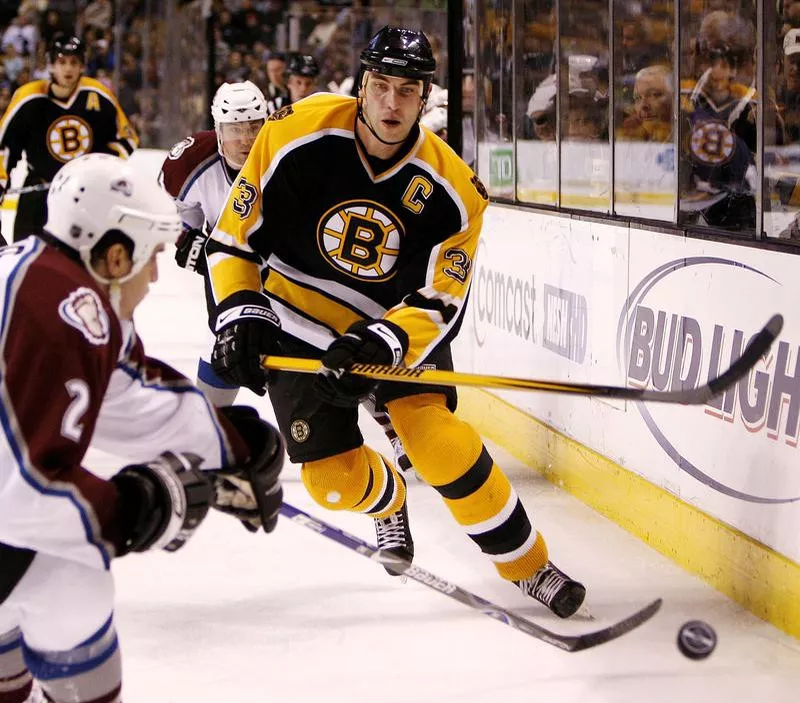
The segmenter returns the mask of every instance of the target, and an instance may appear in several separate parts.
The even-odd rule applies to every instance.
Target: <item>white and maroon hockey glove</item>
[[[166,452],[158,458],[145,464],[131,465],[125,467],[111,479],[117,488],[119,496],[119,530],[123,538],[123,543],[118,551],[119,557],[133,550],[137,552],[162,548],[168,551],[175,551],[185,544],[206,516],[212,500],[212,484],[199,468],[203,460],[195,454]]]
[[[279,479],[284,459],[284,447],[282,438],[276,429],[259,417],[255,409],[244,406],[230,406],[217,409],[234,427],[249,449],[250,456],[242,466],[235,466],[212,472],[214,480],[215,495],[212,505],[215,509],[235,517],[250,531],[255,532],[260,528],[269,533],[275,528],[283,496],[283,491]]]

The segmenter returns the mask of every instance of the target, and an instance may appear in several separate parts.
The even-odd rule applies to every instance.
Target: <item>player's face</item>
[[[224,124],[220,125],[220,134],[223,155],[228,164],[235,169],[241,169],[264,122],[263,118],[246,122]]]
[[[121,296],[120,301],[120,319],[132,319],[134,311],[139,304],[143,301],[149,291],[150,284],[156,282],[158,278],[157,257],[164,249],[164,245],[159,245],[139,272],[130,279],[120,285]]]
[[[711,48],[700,52],[700,66],[704,72],[705,84],[702,89],[713,98],[720,100],[724,99],[729,95],[731,83],[736,75],[736,63],[731,55],[723,49],[715,49]]]
[[[422,81],[401,77],[387,76],[370,72],[366,75],[365,84],[362,88],[362,109],[366,119],[381,139],[390,142],[400,141],[407,137],[418,118],[422,104]]]
[[[634,91],[634,104],[637,115],[641,121],[653,120],[664,121],[669,121],[672,109],[672,96],[663,79],[657,76],[643,76],[636,80]]]
[[[288,77],[287,86],[292,102],[296,102],[314,93],[316,87],[314,78],[306,76],[292,75]]]
[[[284,75],[286,68],[286,63],[281,60],[273,58],[268,60],[266,65],[267,73],[270,82],[278,86],[283,87],[285,83],[284,79]]]
[[[71,55],[65,56],[57,56],[52,66],[52,73],[55,80],[58,85],[65,88],[74,88],[78,81],[83,70],[83,65],[79,58]]]
[[[786,87],[789,92],[796,93],[800,92],[800,53],[795,53],[784,57],[784,72],[786,83]]]

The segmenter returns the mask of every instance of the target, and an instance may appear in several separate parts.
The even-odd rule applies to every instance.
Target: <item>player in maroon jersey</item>
[[[34,677],[55,703],[111,703],[120,700],[121,664],[113,618],[113,580],[109,568],[111,559],[133,551],[180,548],[204,519],[209,505],[240,518],[248,529],[273,530],[282,495],[278,477],[284,456],[279,435],[250,408],[237,407],[218,414],[200,391],[172,368],[145,355],[131,315],[157,277],[156,255],[180,233],[181,224],[174,201],[148,174],[111,155],[92,154],[76,158],[58,172],[48,194],[48,219],[43,233],[0,250],[0,543],[0,703],[20,703],[28,697]],[[134,461],[107,481],[86,469],[82,464],[89,444]]]
[[[187,137],[173,146],[163,164],[160,176],[167,191],[175,198],[183,224],[183,231],[177,243],[176,262],[183,268],[205,275],[205,258],[203,251],[208,234],[213,227],[222,208],[231,185],[243,164],[267,115],[266,100],[258,87],[249,80],[239,83],[225,83],[216,91],[211,108],[215,129],[198,132]],[[210,352],[215,337],[209,330],[206,348],[210,351],[198,360],[197,384],[217,407],[233,404],[239,389],[222,381],[211,371]]]

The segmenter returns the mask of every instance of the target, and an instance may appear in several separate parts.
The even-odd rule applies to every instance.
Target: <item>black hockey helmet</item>
[[[54,36],[49,45],[47,51],[47,58],[50,63],[54,63],[59,56],[75,56],[83,63],[85,63],[86,50],[83,42],[78,36],[59,33]]]
[[[287,76],[294,75],[316,78],[319,74],[320,70],[317,62],[313,56],[296,53],[290,56],[286,71]]]
[[[384,26],[371,40],[360,56],[362,70],[392,76],[422,80],[424,85],[423,94],[426,96],[436,68],[436,63],[430,42],[423,32],[398,27]]]

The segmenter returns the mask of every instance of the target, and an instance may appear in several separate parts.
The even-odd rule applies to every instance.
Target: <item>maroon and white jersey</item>
[[[81,264],[34,236],[0,250],[0,500],[0,542],[57,556],[98,568],[107,568],[121,541],[117,519],[117,492],[114,484],[95,475],[81,465],[89,444],[125,458],[124,463],[150,460],[167,450],[192,452],[204,458],[203,468],[211,469],[235,463],[231,441],[239,443],[235,448],[241,459],[241,441],[232,430],[230,439],[206,398],[187,379],[163,363],[147,357],[131,323],[118,320],[106,295]]]
[[[229,189],[238,172],[229,168],[218,150],[217,137],[215,130],[209,130],[196,133],[175,144],[170,150],[164,162],[160,176],[164,187],[175,199],[185,228],[202,229],[204,224],[208,223],[208,232],[212,229],[225,203]]]

